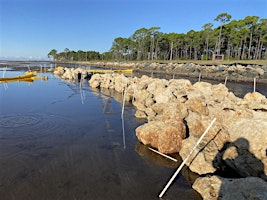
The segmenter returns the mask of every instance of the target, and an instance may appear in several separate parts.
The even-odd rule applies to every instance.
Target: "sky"
[[[267,0],[0,0],[0,59],[44,59],[51,50],[55,49],[59,52],[63,52],[65,48],[76,51],[80,50],[87,51],[96,51],[102,53],[109,51],[115,38],[120,37],[128,38],[137,30],[141,28],[160,27],[160,31],[164,33],[186,33],[191,30],[200,31],[205,23],[214,23],[213,28],[218,27],[219,23],[213,20],[221,13],[227,13],[232,16],[231,20],[238,20],[243,19],[247,16],[258,16],[261,18],[267,18]]]

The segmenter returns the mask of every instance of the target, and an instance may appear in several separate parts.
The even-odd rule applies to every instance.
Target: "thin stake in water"
[[[226,76],[224,84],[226,86],[227,81],[228,77]]]
[[[158,154],[167,158],[176,162],[177,162],[177,159],[174,158],[160,152],[156,150],[149,147],[150,150]]]
[[[254,78],[254,88],[253,92],[256,92],[256,78]]]

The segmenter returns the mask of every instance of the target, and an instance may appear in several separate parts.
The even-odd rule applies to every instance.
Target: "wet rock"
[[[224,200],[231,200],[236,199],[243,200],[252,199],[263,200],[267,199],[267,182],[266,182],[259,178],[252,177],[236,179],[232,179],[224,178],[217,176],[213,176],[209,177],[201,177],[197,179],[194,183],[192,187],[201,195],[204,200],[215,200],[219,199]]]

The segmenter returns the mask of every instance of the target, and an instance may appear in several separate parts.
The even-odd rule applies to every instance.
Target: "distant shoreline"
[[[47,61],[0,61],[0,66],[7,65],[14,68],[18,68],[22,69],[22,67],[27,68],[30,64],[31,69],[39,68],[38,64],[53,64],[58,66],[60,65],[68,67],[88,66],[93,66],[102,68],[113,69],[129,68],[134,70],[135,72],[154,73],[178,76],[185,77],[191,77],[195,78],[200,76],[204,79],[217,80],[225,80],[227,75],[229,81],[242,82],[253,82],[255,77],[257,79],[257,83],[267,83],[267,60],[246,60],[224,61],[203,61],[205,60],[197,61],[153,61],[142,61],[138,62],[136,61],[130,62],[100,61],[83,61],[63,62],[55,61],[57,62]],[[229,70],[230,67],[234,68],[233,70]],[[213,71],[212,68],[217,68]],[[26,66],[19,66],[20,64]]]

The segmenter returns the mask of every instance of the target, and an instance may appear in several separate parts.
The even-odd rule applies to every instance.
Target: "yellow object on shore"
[[[90,69],[92,70],[87,70],[87,72],[92,73],[133,73],[133,69],[122,69],[112,70],[98,69]]]
[[[59,66],[55,68],[54,71],[59,71],[63,69],[63,67],[61,66]]]

